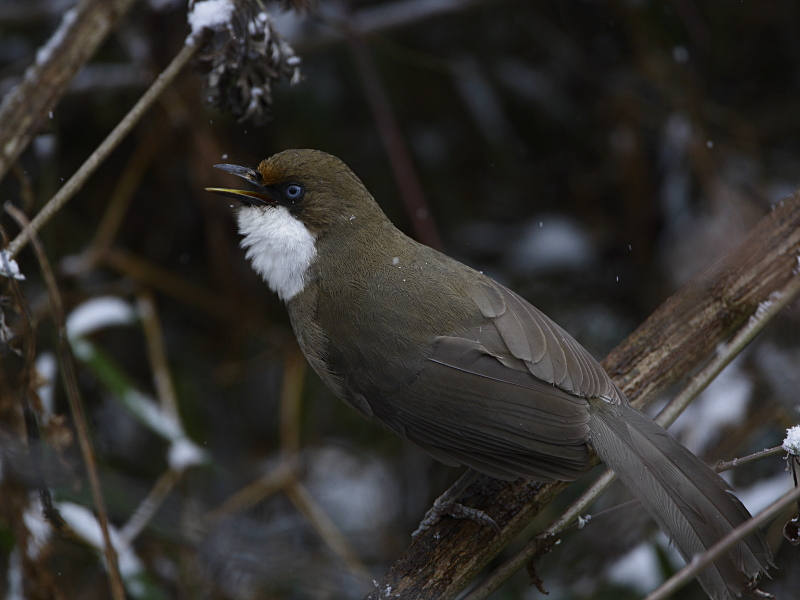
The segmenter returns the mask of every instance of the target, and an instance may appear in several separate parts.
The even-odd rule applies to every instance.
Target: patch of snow
[[[519,274],[529,274],[547,271],[559,271],[565,269],[581,269],[586,267],[594,260],[595,250],[589,236],[580,224],[563,215],[551,215],[546,217],[534,219],[526,225],[522,237],[512,246],[507,262],[510,269]]]
[[[180,423],[172,416],[162,411],[158,403],[148,396],[133,388],[129,388],[122,399],[123,403],[148,427],[156,433],[168,440],[173,441],[186,437]]]
[[[181,438],[174,441],[170,446],[168,454],[168,462],[170,469],[176,472],[181,472],[189,467],[205,463],[207,459],[206,453],[192,441],[187,438]]]
[[[39,159],[47,159],[53,155],[56,149],[57,141],[55,134],[49,133],[43,133],[36,136],[33,141],[33,147],[35,153]],[[50,118],[53,118],[51,111]]]
[[[609,580],[613,582],[633,589],[642,594],[647,594],[656,588],[663,581],[658,555],[652,544],[648,542],[643,542],[611,566],[609,570]]]
[[[48,418],[54,413],[54,392],[58,369],[58,364],[57,360],[52,352],[47,351],[42,353],[35,359],[35,368],[39,375],[41,383],[35,390],[40,399],[45,413],[45,417]]]
[[[366,533],[383,528],[385,524],[393,519],[397,509],[398,490],[394,488],[393,480],[385,465],[375,458],[357,455],[344,448],[331,445],[313,451],[309,465],[307,484],[312,494],[331,517],[335,524],[345,532]]]
[[[35,63],[38,67],[49,61],[54,51],[57,51],[64,41],[69,30],[75,22],[77,17],[77,11],[73,8],[66,11],[58,28],[43,46],[36,52]]]
[[[95,350],[92,343],[84,339],[79,338],[77,339],[71,340],[72,353],[83,362],[88,362],[94,358],[95,354]]]
[[[25,600],[25,595],[23,589],[23,568],[19,548],[15,547],[9,556],[7,571],[7,587],[5,600]]]
[[[95,515],[86,507],[70,502],[60,502],[57,507],[63,519],[76,535],[102,555],[104,551],[104,542],[101,528]],[[109,523],[109,535],[112,545],[117,553],[119,569],[127,590],[132,596],[140,597],[144,591],[139,580],[144,573],[144,565],[130,546],[123,544],[118,531]]]
[[[53,530],[51,526],[43,516],[43,507],[40,499],[38,493],[30,494],[30,498],[28,506],[23,514],[23,522],[28,532],[26,552],[29,559],[36,560],[47,543]]]
[[[230,0],[203,0],[205,1],[196,2],[187,16],[187,21],[192,31],[186,39],[186,44],[194,44],[207,28],[215,28],[227,24],[231,19],[235,10],[235,4]]]
[[[763,341],[754,348],[756,364],[768,381],[770,385],[786,408],[790,410],[799,407],[797,392],[800,387],[800,371],[797,367],[800,362],[800,350],[793,348],[785,348],[768,341]]]
[[[684,64],[688,62],[689,58],[689,52],[685,45],[678,45],[674,47],[673,46],[672,55],[674,61],[680,64]],[[712,144],[710,141],[707,143]]]
[[[115,296],[104,296],[91,299],[77,306],[68,316],[66,322],[67,335],[72,340],[85,336],[95,331],[109,326],[128,325],[136,321],[136,314],[132,306],[124,300]]]
[[[788,428],[786,437],[783,442],[782,446],[785,451],[795,456],[800,456],[800,425],[799,425]]]
[[[11,278],[18,280],[25,280],[25,276],[21,273],[17,262],[11,258],[6,250],[0,250],[0,276]]]

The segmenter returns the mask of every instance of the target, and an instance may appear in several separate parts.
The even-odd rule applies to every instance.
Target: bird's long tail
[[[694,556],[702,553],[751,516],[724,480],[662,428],[646,416],[626,404],[616,406],[593,399],[590,405],[590,420],[591,442],[597,453],[639,500],[688,561]],[[701,586],[713,600],[731,600],[741,594],[758,574],[764,571],[771,562],[771,553],[762,534],[758,532],[743,539],[698,576]]]

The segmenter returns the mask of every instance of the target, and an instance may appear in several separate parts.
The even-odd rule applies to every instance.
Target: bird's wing
[[[597,361],[575,340],[565,331],[545,315],[514,292],[495,282],[490,282],[475,288],[471,296],[485,318],[491,319],[501,338],[487,343],[487,348],[513,368],[520,368],[519,360],[532,375],[569,393],[585,398],[601,398],[616,404],[624,400],[623,395]]]
[[[580,344],[546,316],[517,295],[495,282],[484,280],[474,287],[470,295],[480,311],[479,317],[461,329],[436,338],[432,351],[415,380],[389,394],[383,409],[376,408],[376,415],[388,425],[446,463],[463,463],[496,477],[509,478],[524,476],[543,481],[575,479],[587,469],[589,459],[588,398],[602,398],[614,404],[625,402],[624,397],[602,368]]]
[[[585,471],[589,462],[587,401],[562,390],[533,376],[524,369],[509,368],[479,340],[501,339],[497,330],[489,320],[486,325],[477,327],[461,336],[441,336],[436,338],[433,352],[414,381],[388,395],[388,402],[374,403],[375,415],[392,428],[447,464],[462,463],[498,478],[513,479],[523,476],[542,481],[573,480]]]

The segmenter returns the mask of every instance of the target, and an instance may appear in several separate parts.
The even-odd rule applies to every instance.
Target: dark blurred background
[[[71,336],[82,393],[112,524],[130,535],[122,571],[131,598],[360,598],[402,552],[428,506],[460,474],[365,420],[332,396],[299,356],[285,310],[245,261],[228,202],[202,189],[234,184],[214,163],[250,165],[286,148],[316,148],[338,155],[356,172],[397,226],[519,291],[601,358],[684,282],[737,242],[778,200],[800,186],[800,3],[790,0],[723,2],[716,0],[451,0],[320,1],[307,15],[266,4],[275,26],[301,58],[299,83],[279,79],[269,109],[241,122],[203,81],[208,61],[188,67],[69,204],[40,232],[68,315],[89,319],[85,329]],[[12,374],[29,370],[38,389],[48,482],[75,535],[56,534],[42,520],[36,494],[5,477],[0,484],[0,592],[6,598],[109,598],[103,561],[80,529],[80,506],[92,507],[91,496],[55,358],[56,331],[35,256],[26,248],[18,259],[26,280],[19,283],[37,327],[33,333],[8,288],[3,291],[5,322],[17,337],[4,343],[3,438],[7,456],[20,438]],[[33,216],[93,151],[181,47],[188,32],[186,3],[179,0],[138,1],[85,68],[0,187],[1,196]],[[796,302],[709,388],[675,427],[685,443],[711,464],[780,444],[786,427],[798,422],[800,378],[800,313]],[[539,567],[553,599],[638,598],[681,565],[665,540],[646,519],[627,514],[625,523],[611,516],[572,534]],[[0,1],[0,97],[10,92],[73,3],[69,0]],[[791,486],[783,459],[775,458],[727,474],[753,513]],[[798,590],[797,550],[782,542],[780,517],[767,533],[779,566],[766,590]],[[492,598],[540,598],[521,572]],[[590,481],[586,477],[562,496],[529,530],[533,535]],[[164,504],[136,530],[126,527],[148,493]],[[36,370],[15,352],[35,340]],[[607,508],[625,497],[617,488],[598,503]],[[0,222],[8,239],[19,230],[5,214]],[[695,583],[680,598],[703,598]]]

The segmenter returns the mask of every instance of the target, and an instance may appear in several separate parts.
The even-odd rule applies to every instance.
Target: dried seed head
[[[228,110],[242,122],[247,120],[260,124],[267,120],[272,102],[272,87],[281,77],[285,77],[294,85],[300,81],[300,59],[288,43],[275,29],[273,19],[254,0],[239,0],[228,19],[208,27],[213,33],[207,33],[205,44],[198,54],[197,60],[201,71],[205,73],[206,103],[222,110]],[[285,0],[290,4],[304,4],[304,0]],[[193,6],[193,10],[202,3],[198,2]]]

